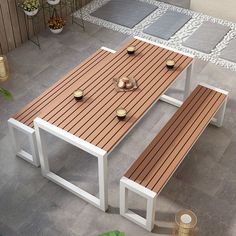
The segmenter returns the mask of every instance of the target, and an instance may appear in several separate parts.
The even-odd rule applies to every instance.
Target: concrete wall
[[[214,16],[215,17],[232,21],[236,23],[236,0],[191,0],[191,2],[190,9],[195,11],[202,12],[208,15]]]

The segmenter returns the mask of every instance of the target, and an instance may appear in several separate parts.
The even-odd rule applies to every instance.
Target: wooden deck
[[[61,93],[78,80],[82,75],[86,73],[93,68],[94,68],[99,65],[103,59],[104,59],[110,55],[112,54],[104,50],[100,49],[83,63],[78,66],[71,71],[60,80],[54,84],[54,85],[49,88],[38,97],[36,98],[17,113],[13,118],[22,123],[32,128],[33,128],[33,120],[45,109],[56,99],[61,95]]]
[[[62,80],[24,109],[24,111],[17,114],[15,118],[23,123],[32,127],[34,118],[38,116],[48,122],[74,135],[83,139],[108,152],[110,152],[135,124],[176,79],[183,70],[191,64],[192,58],[183,55],[166,49],[149,44],[139,40],[133,39],[127,43],[119,50],[114,54],[107,56],[108,52],[102,52],[101,50],[72,73],[66,76],[65,80]],[[114,77],[120,77],[123,76],[133,76],[138,82],[139,89],[131,92],[116,92],[112,81]],[[126,119],[120,122],[115,116],[117,107],[124,107],[128,112]],[[73,92],[78,88],[83,89],[85,96],[82,101],[75,101],[73,97]],[[165,61],[169,58],[176,60],[176,68],[173,70],[168,70],[165,65]],[[126,53],[126,48],[131,44],[136,46],[137,51],[135,55],[131,56]],[[98,64],[94,65],[95,61]]]
[[[155,192],[159,193],[186,155],[210,121],[227,96],[223,94],[202,86],[198,86],[193,92],[190,97],[186,100],[178,111],[174,115],[160,132],[142,154],[134,163],[124,176],[147,188]]]

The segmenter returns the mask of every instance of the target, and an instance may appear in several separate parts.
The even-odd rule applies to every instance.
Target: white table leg
[[[108,207],[108,199],[107,176],[107,153],[103,150],[59,128],[37,117],[34,121],[36,136],[39,152],[40,161],[43,175],[44,176],[55,183],[69,191],[79,197],[93,205],[104,211],[106,211]],[[59,176],[52,172],[50,170],[47,153],[47,145],[46,141],[44,137],[44,132],[47,132],[87,152],[98,158],[98,172],[99,182],[98,180],[99,188],[99,198],[94,196]]]
[[[100,206],[103,211],[106,211],[108,208],[108,200],[107,202],[108,196],[108,180],[107,178],[108,174],[108,170],[107,157],[106,155],[102,157],[98,157],[98,170],[99,186],[99,190]]]
[[[185,87],[184,92],[184,100],[189,96],[191,87],[191,80],[192,72],[193,64],[192,64],[187,68],[186,75]]]

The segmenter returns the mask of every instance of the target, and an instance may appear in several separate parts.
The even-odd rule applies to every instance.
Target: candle
[[[119,117],[117,118],[121,120],[125,119],[127,112],[124,108],[118,108],[116,111],[116,116]]]
[[[127,48],[127,53],[130,54],[134,54],[135,50],[135,46],[132,46],[132,45]]]
[[[77,100],[81,100],[83,97],[83,91],[80,89],[79,89],[75,91],[74,94],[74,98]]]
[[[0,80],[1,78],[1,77],[5,79],[7,75],[6,65],[5,64],[4,59],[1,55],[0,57]]]

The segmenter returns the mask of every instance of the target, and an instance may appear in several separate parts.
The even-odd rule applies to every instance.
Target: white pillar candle
[[[4,58],[0,56],[0,79],[3,78],[5,79],[7,75],[6,64],[5,66]]]

